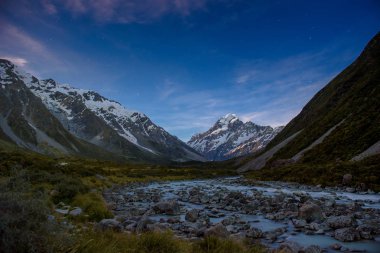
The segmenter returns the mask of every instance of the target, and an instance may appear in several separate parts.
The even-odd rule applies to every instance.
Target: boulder
[[[335,229],[341,228],[350,227],[353,225],[354,221],[352,217],[348,216],[331,216],[333,217],[329,217],[326,222],[329,227]]]
[[[360,235],[358,231],[356,229],[352,228],[341,228],[336,230],[335,229],[334,235],[335,239],[345,242],[350,242],[360,240]]]
[[[190,222],[196,222],[199,216],[199,210],[195,209],[191,209],[193,210],[188,211],[185,216],[185,220],[186,220]]]
[[[77,207],[75,208],[69,212],[69,215],[73,216],[77,216],[81,214],[82,214],[82,209],[79,207]]]
[[[171,215],[176,215],[180,213],[180,207],[177,201],[173,200],[171,201],[165,201],[159,202],[155,205],[153,206],[153,210],[157,213]]]
[[[226,238],[229,237],[230,233],[228,231],[225,226],[219,223],[218,224],[205,230],[204,235],[204,236],[208,237],[209,236],[213,236],[222,238]]]
[[[292,222],[295,228],[304,228],[306,225],[307,224],[305,220],[292,219]]]
[[[323,214],[321,208],[317,205],[313,203],[309,202],[303,204],[299,210],[299,217],[309,222],[321,220],[323,219]]]
[[[144,216],[137,222],[135,230],[138,233],[146,232],[148,229],[147,225],[149,224],[153,224],[154,222],[152,220],[145,216]]]
[[[321,253],[322,251],[322,250],[319,246],[315,245],[311,245],[307,247],[304,251],[306,253]]]
[[[350,174],[345,174],[342,179],[342,183],[343,185],[347,185],[351,184],[352,180],[352,175]]]
[[[329,246],[329,247],[334,250],[339,251],[342,247],[342,245],[338,243],[335,243]]]
[[[104,219],[97,223],[96,228],[103,231],[110,229],[111,230],[117,231],[121,231],[122,227],[121,223],[114,219]]]
[[[292,241],[288,241],[286,242],[281,244],[279,248],[279,251],[282,253],[297,253],[301,250],[301,246],[297,243]]]
[[[263,237],[263,233],[260,229],[252,227],[246,232],[246,237],[253,238],[261,238]]]

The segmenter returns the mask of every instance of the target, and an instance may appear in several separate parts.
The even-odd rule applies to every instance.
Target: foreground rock
[[[350,242],[360,240],[360,235],[358,231],[356,229],[352,228],[343,228],[335,230],[334,235],[335,239],[345,242]]]
[[[218,224],[208,229],[204,232],[204,236],[213,236],[222,238],[226,238],[229,237],[230,234],[224,225],[220,224]]]
[[[171,215],[176,215],[180,213],[180,207],[177,201],[173,200],[171,201],[165,201],[157,203],[153,208],[153,210],[157,213]]]
[[[304,203],[299,210],[299,217],[307,221],[308,222],[317,221],[321,221],[323,218],[323,214],[321,209],[320,206],[317,205],[313,203]]]
[[[108,229],[116,231],[120,231],[122,230],[122,226],[119,221],[118,221],[114,219],[103,219],[97,224],[96,228],[103,231],[108,230]]]

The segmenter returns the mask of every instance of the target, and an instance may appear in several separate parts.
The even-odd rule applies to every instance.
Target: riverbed
[[[179,237],[192,240],[208,235],[241,239],[249,239],[263,244],[270,248],[289,247],[303,250],[312,245],[327,252],[346,251],[380,252],[380,194],[365,192],[354,193],[335,188],[325,188],[278,182],[252,182],[240,177],[219,179],[197,180],[135,184],[110,189],[104,192],[104,197],[115,214],[118,226],[122,230],[140,233],[146,231],[164,231],[168,229]]]

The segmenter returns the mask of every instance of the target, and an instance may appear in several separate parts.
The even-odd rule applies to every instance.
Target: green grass
[[[92,193],[80,194],[76,195],[72,202],[72,205],[76,207],[81,207],[87,216],[86,215],[86,220],[93,221],[99,221],[106,218],[112,218],[113,214],[107,209],[107,206],[102,197],[99,193],[98,193],[90,192]]]

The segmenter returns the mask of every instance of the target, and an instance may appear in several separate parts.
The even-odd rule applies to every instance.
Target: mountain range
[[[16,66],[9,61],[0,59],[0,135],[1,139],[38,152],[48,153],[76,154],[99,158],[99,153],[104,157],[116,157],[129,160],[156,161],[174,161],[205,160],[202,156],[176,137],[171,135],[162,128],[153,123],[145,114],[129,110],[117,102],[108,99],[93,91],[74,88],[68,85],[60,84],[52,79],[40,80]]]
[[[187,144],[203,155],[206,159],[214,161],[224,160],[235,157],[245,155],[259,151],[267,145],[284,127],[279,127],[273,128],[269,126],[259,126],[249,121],[244,123],[234,114],[228,114],[219,119],[210,129],[205,132],[193,135]]]
[[[103,159],[153,162],[225,160],[235,157],[239,172],[281,167],[296,164],[304,164],[309,165],[357,161],[380,153],[380,32],[371,40],[357,59],[330,82],[311,99],[297,116],[284,127],[259,126],[251,122],[244,123],[235,114],[228,114],[220,119],[206,132],[194,135],[187,144],[152,122],[145,114],[129,110],[119,103],[104,97],[94,91],[75,88],[69,85],[61,84],[51,79],[41,80],[27,73],[7,60],[0,59],[0,144],[9,143],[34,151],[47,154],[74,155]]]

